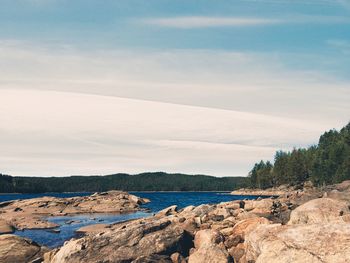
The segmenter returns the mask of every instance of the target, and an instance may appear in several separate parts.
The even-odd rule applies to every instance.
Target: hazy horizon
[[[246,176],[254,163],[260,160],[271,160],[276,150],[289,150],[295,147],[306,147],[316,143],[322,133],[333,128],[339,129],[350,121],[350,2],[346,0],[283,0],[187,1],[153,0],[144,1],[126,0],[115,1],[21,0],[3,0],[0,12],[0,173],[18,176],[59,176],[125,173],[133,174],[152,171],[220,176]]]

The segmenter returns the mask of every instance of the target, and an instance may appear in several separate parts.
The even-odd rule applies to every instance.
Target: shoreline
[[[19,194],[17,195],[24,194],[70,194],[81,193],[92,194],[96,192],[100,192],[117,191],[124,191],[130,193],[164,193],[192,193],[190,192],[197,193],[207,193],[205,192],[212,193],[216,193],[214,192],[221,193],[230,193],[233,191],[156,191],[136,191],[130,190],[132,191],[124,190],[119,190],[115,189],[117,190],[96,191],[88,192],[81,191],[75,192],[49,192],[31,193],[0,193],[0,197],[2,195],[14,195]]]

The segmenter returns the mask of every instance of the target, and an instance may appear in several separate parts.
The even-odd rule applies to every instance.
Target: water
[[[130,192],[133,194],[143,198],[147,198],[152,201],[142,207],[149,209],[150,213],[144,212],[139,212],[128,214],[119,215],[115,214],[104,214],[82,215],[55,217],[49,217],[48,220],[59,225],[58,229],[60,233],[53,233],[52,230],[32,230],[16,231],[15,234],[32,239],[38,243],[48,246],[52,248],[60,246],[67,240],[68,240],[76,235],[75,231],[84,226],[101,223],[105,224],[109,224],[148,216],[172,205],[176,205],[181,208],[191,205],[212,204],[235,200],[240,200],[245,198],[252,199],[256,198],[258,196],[236,196],[221,192]],[[26,199],[45,196],[65,197],[82,196],[90,195],[92,193],[46,193],[42,194],[0,194],[0,202],[21,199]],[[71,220],[75,221],[70,224],[66,223]]]
[[[59,233],[55,233],[50,230],[34,230],[14,231],[17,235],[30,238],[40,244],[43,244],[49,247],[53,248],[57,247],[62,246],[64,242],[77,235],[75,231],[84,226],[95,224],[108,224],[149,216],[151,213],[139,212],[135,212],[137,213],[118,215],[101,215],[91,214],[70,216],[52,217],[49,218],[48,221],[61,225],[56,229],[61,231]],[[72,223],[66,223],[71,220],[75,221]]]

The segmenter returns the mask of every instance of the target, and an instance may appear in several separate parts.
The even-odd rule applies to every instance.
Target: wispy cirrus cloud
[[[230,27],[241,26],[256,26],[260,25],[277,24],[282,22],[275,19],[255,18],[233,17],[218,17],[196,16],[184,16],[182,17],[155,18],[148,19],[144,19],[143,23],[151,25],[163,26],[163,27],[186,28],[214,27],[219,27],[226,26]]]
[[[204,16],[185,16],[173,17],[151,18],[142,19],[141,22],[143,24],[164,27],[185,29],[198,28],[225,27],[240,27],[259,26],[263,26],[287,24],[350,24],[350,18],[346,17],[336,16],[327,16],[305,15],[291,15],[281,18],[276,18],[250,17],[226,17]]]

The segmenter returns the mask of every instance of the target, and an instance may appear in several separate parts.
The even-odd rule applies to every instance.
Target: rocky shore
[[[0,203],[0,234],[11,233],[15,229],[21,230],[26,229],[44,229],[57,227],[57,225],[46,220],[47,217],[52,216],[61,216],[91,213],[129,213],[141,210],[140,205],[150,201],[127,193],[119,191],[109,191],[111,192],[96,193],[89,196],[67,198],[45,197],[22,200],[12,201]]]
[[[308,185],[304,189],[285,192],[278,197],[253,200],[245,200],[228,202],[212,205],[189,206],[182,209],[172,206],[163,210],[151,217],[108,225],[89,226],[84,229],[84,236],[66,242],[62,247],[43,253],[37,253],[36,261],[33,261],[32,253],[24,252],[33,248],[29,246],[24,246],[18,250],[29,256],[26,260],[4,261],[4,258],[11,260],[9,252],[4,252],[4,248],[9,246],[0,245],[0,262],[40,262],[50,263],[109,262],[123,262],[146,263],[157,262],[180,263],[224,263],[228,262],[249,263],[276,263],[295,262],[336,263],[349,262],[350,254],[350,212],[349,208],[350,180],[341,184],[330,186],[325,189],[318,189]],[[9,239],[14,235],[1,235]],[[40,247],[40,251],[47,250]]]
[[[265,189],[260,189],[242,188],[231,192],[232,195],[251,196],[263,196],[261,197],[268,196],[266,197],[285,195],[283,194],[288,193],[294,191],[294,189],[285,185],[281,185],[283,186]]]

